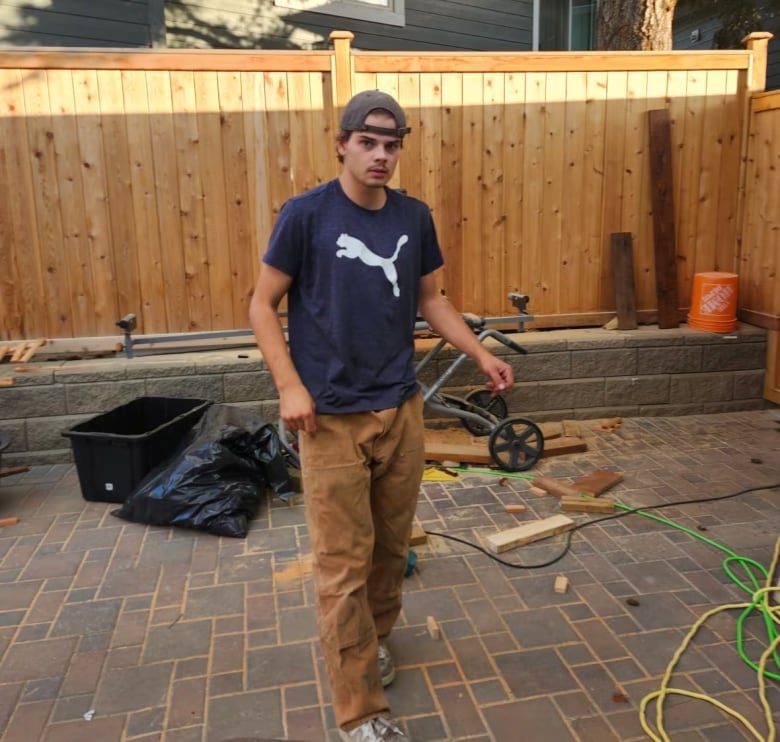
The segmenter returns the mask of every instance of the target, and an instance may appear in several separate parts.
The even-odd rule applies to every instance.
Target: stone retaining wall
[[[539,422],[564,419],[588,419],[658,415],[670,416],[774,407],[762,398],[766,353],[766,331],[743,323],[732,335],[722,336],[687,329],[661,330],[649,325],[630,332],[595,329],[532,331],[510,335],[528,350],[528,355],[518,355],[498,344],[495,352],[505,354],[515,368],[516,387],[505,396],[510,412]],[[70,444],[62,430],[141,396],[194,397],[251,407],[271,423],[276,420],[278,408],[274,383],[257,349],[243,349],[76,361],[49,361],[27,365],[28,372],[15,372],[13,363],[0,365],[0,376],[14,376],[14,386],[0,387],[0,429],[11,435],[11,444],[2,457],[2,466],[67,462],[71,457]],[[448,381],[446,390],[462,396],[482,383],[473,363],[466,361]],[[456,356],[454,351],[443,352],[419,376],[426,385],[441,377]]]

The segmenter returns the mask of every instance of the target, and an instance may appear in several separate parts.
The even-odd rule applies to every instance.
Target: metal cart
[[[488,450],[495,464],[504,471],[515,472],[530,469],[542,456],[544,448],[544,436],[539,427],[531,421],[522,417],[508,415],[508,408],[504,398],[485,389],[477,389],[463,397],[441,392],[441,389],[468,357],[465,353],[459,354],[434,383],[428,386],[419,380],[420,373],[435,360],[448,342],[441,338],[417,364],[416,371],[426,406],[435,412],[459,418],[463,426],[474,436],[488,436]],[[526,350],[501,332],[486,327],[490,320],[471,314],[463,314],[463,319],[475,333],[480,342],[491,337],[517,353],[526,354]],[[280,441],[291,465],[300,467],[296,437],[288,432],[280,419],[277,424]],[[417,322],[416,330],[430,329],[426,322]],[[530,315],[523,315],[523,321],[528,321]],[[502,321],[507,318],[496,318]]]
[[[530,469],[543,454],[544,436],[539,427],[530,420],[516,416],[509,416],[506,401],[500,394],[494,394],[486,389],[477,389],[462,397],[439,391],[469,356],[461,352],[430,387],[420,382],[425,403],[429,409],[442,414],[456,416],[473,436],[489,436],[488,449],[495,464],[504,471],[515,472]],[[489,336],[517,353],[526,354],[526,350],[501,332],[486,327],[488,320],[472,314],[462,314],[463,318],[482,343]],[[419,382],[420,374],[439,354],[446,344],[446,340],[442,339],[420,360],[416,367]]]

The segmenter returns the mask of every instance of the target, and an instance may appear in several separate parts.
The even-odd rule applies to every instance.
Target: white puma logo
[[[395,252],[391,258],[384,258],[371,251],[362,241],[343,232],[337,240],[337,244],[341,249],[336,252],[337,257],[344,257],[361,260],[365,265],[373,267],[381,267],[387,279],[392,284],[394,296],[398,297],[400,293],[397,281],[398,275],[394,264],[399,254],[401,247],[408,242],[408,236],[403,235],[398,239]]]

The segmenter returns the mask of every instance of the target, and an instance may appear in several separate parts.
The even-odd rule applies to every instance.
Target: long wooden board
[[[677,260],[675,236],[675,222],[670,115],[667,109],[648,110],[650,147],[650,174],[651,180],[656,286],[658,305],[658,326],[662,329],[679,327],[677,279]]]
[[[555,515],[545,519],[525,524],[485,537],[485,542],[489,550],[496,554],[564,532],[573,527],[574,521],[565,515]]]
[[[631,233],[623,232],[611,234],[611,258],[615,289],[615,301],[617,317],[617,329],[622,330],[636,329],[638,325],[637,321],[635,287],[633,271],[633,246]]]

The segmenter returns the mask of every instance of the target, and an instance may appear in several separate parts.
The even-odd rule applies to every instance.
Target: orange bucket
[[[737,305],[738,275],[734,273],[722,272],[705,272],[695,274],[694,279],[690,311],[688,315],[688,326],[694,329],[717,333],[726,333],[734,331],[737,325],[736,313]]]

